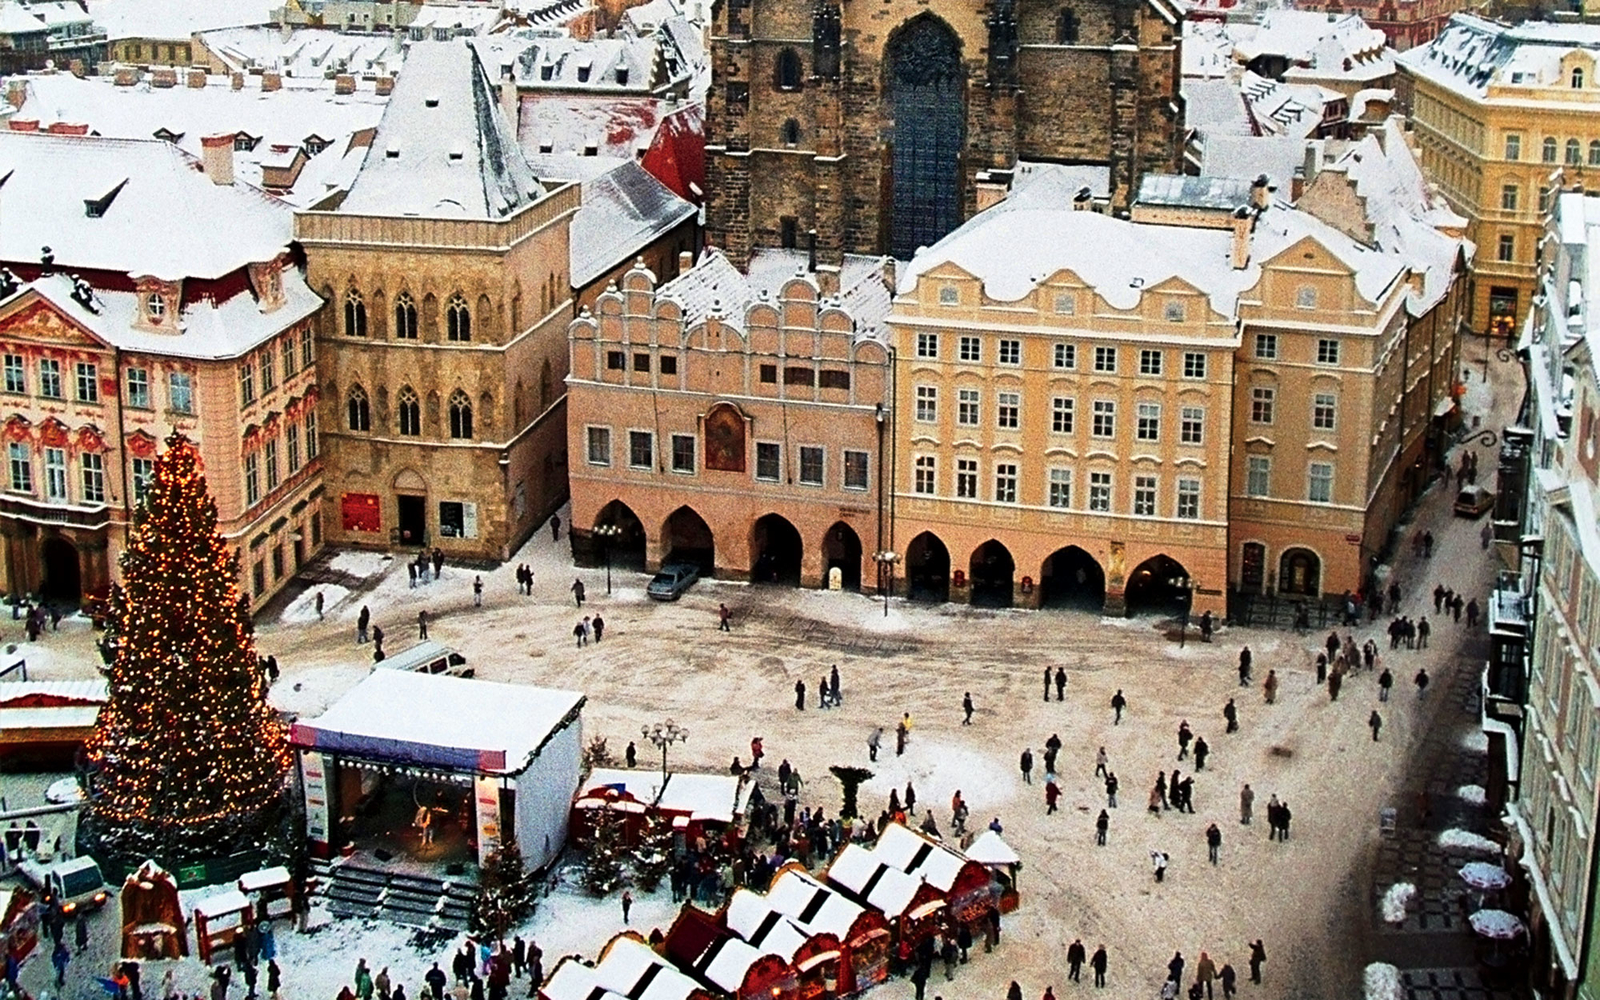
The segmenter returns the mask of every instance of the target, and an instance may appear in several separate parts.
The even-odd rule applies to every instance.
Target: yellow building
[[[1559,171],[1570,184],[1589,170],[1600,171],[1600,85],[1595,60],[1600,51],[1600,25],[1530,22],[1513,27],[1458,13],[1429,44],[1399,54],[1401,99],[1408,103],[1427,171],[1453,205],[1469,219],[1468,237],[1479,247],[1471,281],[1469,321],[1474,329],[1505,337],[1522,326],[1534,294],[1542,216],[1552,190],[1563,185],[1551,176]]]

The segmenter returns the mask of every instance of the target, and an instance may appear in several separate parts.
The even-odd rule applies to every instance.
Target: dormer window
[[[424,100],[425,107],[430,108],[437,108],[439,105],[439,97],[426,97]]]
[[[163,320],[166,310],[166,303],[163,297],[158,293],[149,293],[145,299],[145,313],[151,323],[158,324]]]
[[[550,63],[546,63],[541,66],[540,77],[542,81],[551,81],[553,78],[554,66]]]
[[[1571,70],[1570,77],[1570,87],[1573,89],[1582,89],[1585,82],[1585,75],[1583,67],[1575,67]]]
[[[591,65],[579,65],[577,72],[577,78],[579,83],[585,83],[589,81],[591,69]]]

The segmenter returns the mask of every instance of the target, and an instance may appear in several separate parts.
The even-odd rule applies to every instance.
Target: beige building
[[[883,266],[869,259],[849,257],[841,276],[842,295],[807,272],[805,256],[779,251],[757,253],[748,276],[741,273],[713,250],[697,266],[658,288],[650,271],[638,265],[571,325],[572,372],[567,383],[573,546],[581,561],[613,560],[652,569],[670,560],[693,560],[717,575],[771,582],[876,590],[875,554],[884,550],[886,404],[890,366],[877,321],[887,309],[889,294]],[[618,529],[614,542],[593,533],[600,525]]]
[[[12,194],[30,206],[0,222],[0,411],[6,467],[0,502],[0,589],[68,604],[114,583],[136,505],[165,438],[179,431],[197,443],[224,537],[240,561],[242,589],[257,609],[323,544],[321,468],[313,319],[322,307],[294,260],[291,208],[232,179],[232,135],[207,140],[203,164],[167,142],[0,132],[0,166]]]
[[[1454,207],[1469,219],[1468,237],[1479,247],[1471,279],[1470,323],[1474,329],[1507,338],[1522,327],[1534,295],[1543,214],[1551,191],[1563,186],[1557,171],[1571,183],[1600,168],[1600,87],[1595,59],[1600,53],[1600,25],[1532,21],[1514,27],[1456,13],[1433,41],[1399,55],[1401,101],[1408,105],[1427,171]]]
[[[580,201],[576,184],[546,189],[527,166],[476,53],[465,41],[416,43],[355,182],[341,204],[296,216],[296,236],[307,250],[309,279],[333,302],[321,331],[326,477],[336,510],[327,532],[340,545],[436,546],[455,559],[505,559],[566,494],[565,420],[562,385],[566,372],[565,327],[570,315],[569,226]]]

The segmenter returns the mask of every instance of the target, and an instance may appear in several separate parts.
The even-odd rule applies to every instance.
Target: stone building
[[[580,202],[576,184],[546,189],[529,169],[475,50],[463,40],[415,43],[359,173],[340,205],[296,216],[296,236],[307,250],[309,279],[334,303],[322,328],[326,480],[338,508],[327,534],[341,545],[436,546],[455,559],[505,559],[566,494],[565,414],[562,385],[566,372],[565,326],[571,315],[568,228]]]
[[[1555,171],[1561,171],[1570,185],[1600,166],[1600,81],[1595,59],[1600,55],[1600,25],[1542,22],[1508,25],[1458,13],[1429,44],[1400,54],[1399,100],[1408,107],[1427,170],[1454,207],[1468,218],[1468,236],[1480,249],[1473,268],[1469,320],[1475,329],[1508,338],[1522,327],[1532,303],[1543,220]]]
[[[232,134],[207,140],[203,164],[168,142],[0,132],[0,166],[10,195],[29,207],[0,219],[0,414],[6,465],[0,504],[0,588],[9,594],[37,594],[64,604],[115,581],[133,512],[162,443],[174,430],[186,434],[199,448],[223,535],[241,562],[241,588],[259,609],[324,541],[313,318],[323,305],[307,284],[291,242],[292,212],[288,205],[232,180]]]
[[[866,6],[821,0],[811,4],[737,0],[716,6],[711,31],[713,84],[707,101],[708,240],[741,267],[758,247],[806,247],[813,231],[821,266],[837,269],[844,253],[884,254],[908,260],[919,246],[932,244],[978,210],[979,176],[1029,159],[1100,165],[1108,172],[1111,203],[1125,209],[1145,173],[1177,170],[1182,147],[1183,107],[1179,91],[1182,10],[1162,0],[1140,2],[1004,0],[926,4],[900,0]]]
[[[572,542],[579,559],[654,568],[671,559],[693,560],[718,576],[866,590],[877,588],[875,554],[884,550],[889,355],[877,323],[887,309],[891,276],[873,259],[846,257],[842,295],[827,296],[801,253],[758,252],[747,277],[713,250],[697,266],[657,288],[651,271],[637,266],[571,325],[568,400]],[[618,532],[610,542],[592,530],[603,525]]]

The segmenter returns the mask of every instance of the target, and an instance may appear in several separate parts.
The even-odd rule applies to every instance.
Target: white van
[[[445,674],[456,677],[469,678],[474,677],[474,669],[468,665],[464,655],[440,643],[431,640],[420,642],[402,651],[389,655],[375,666],[382,668],[432,674]]]

